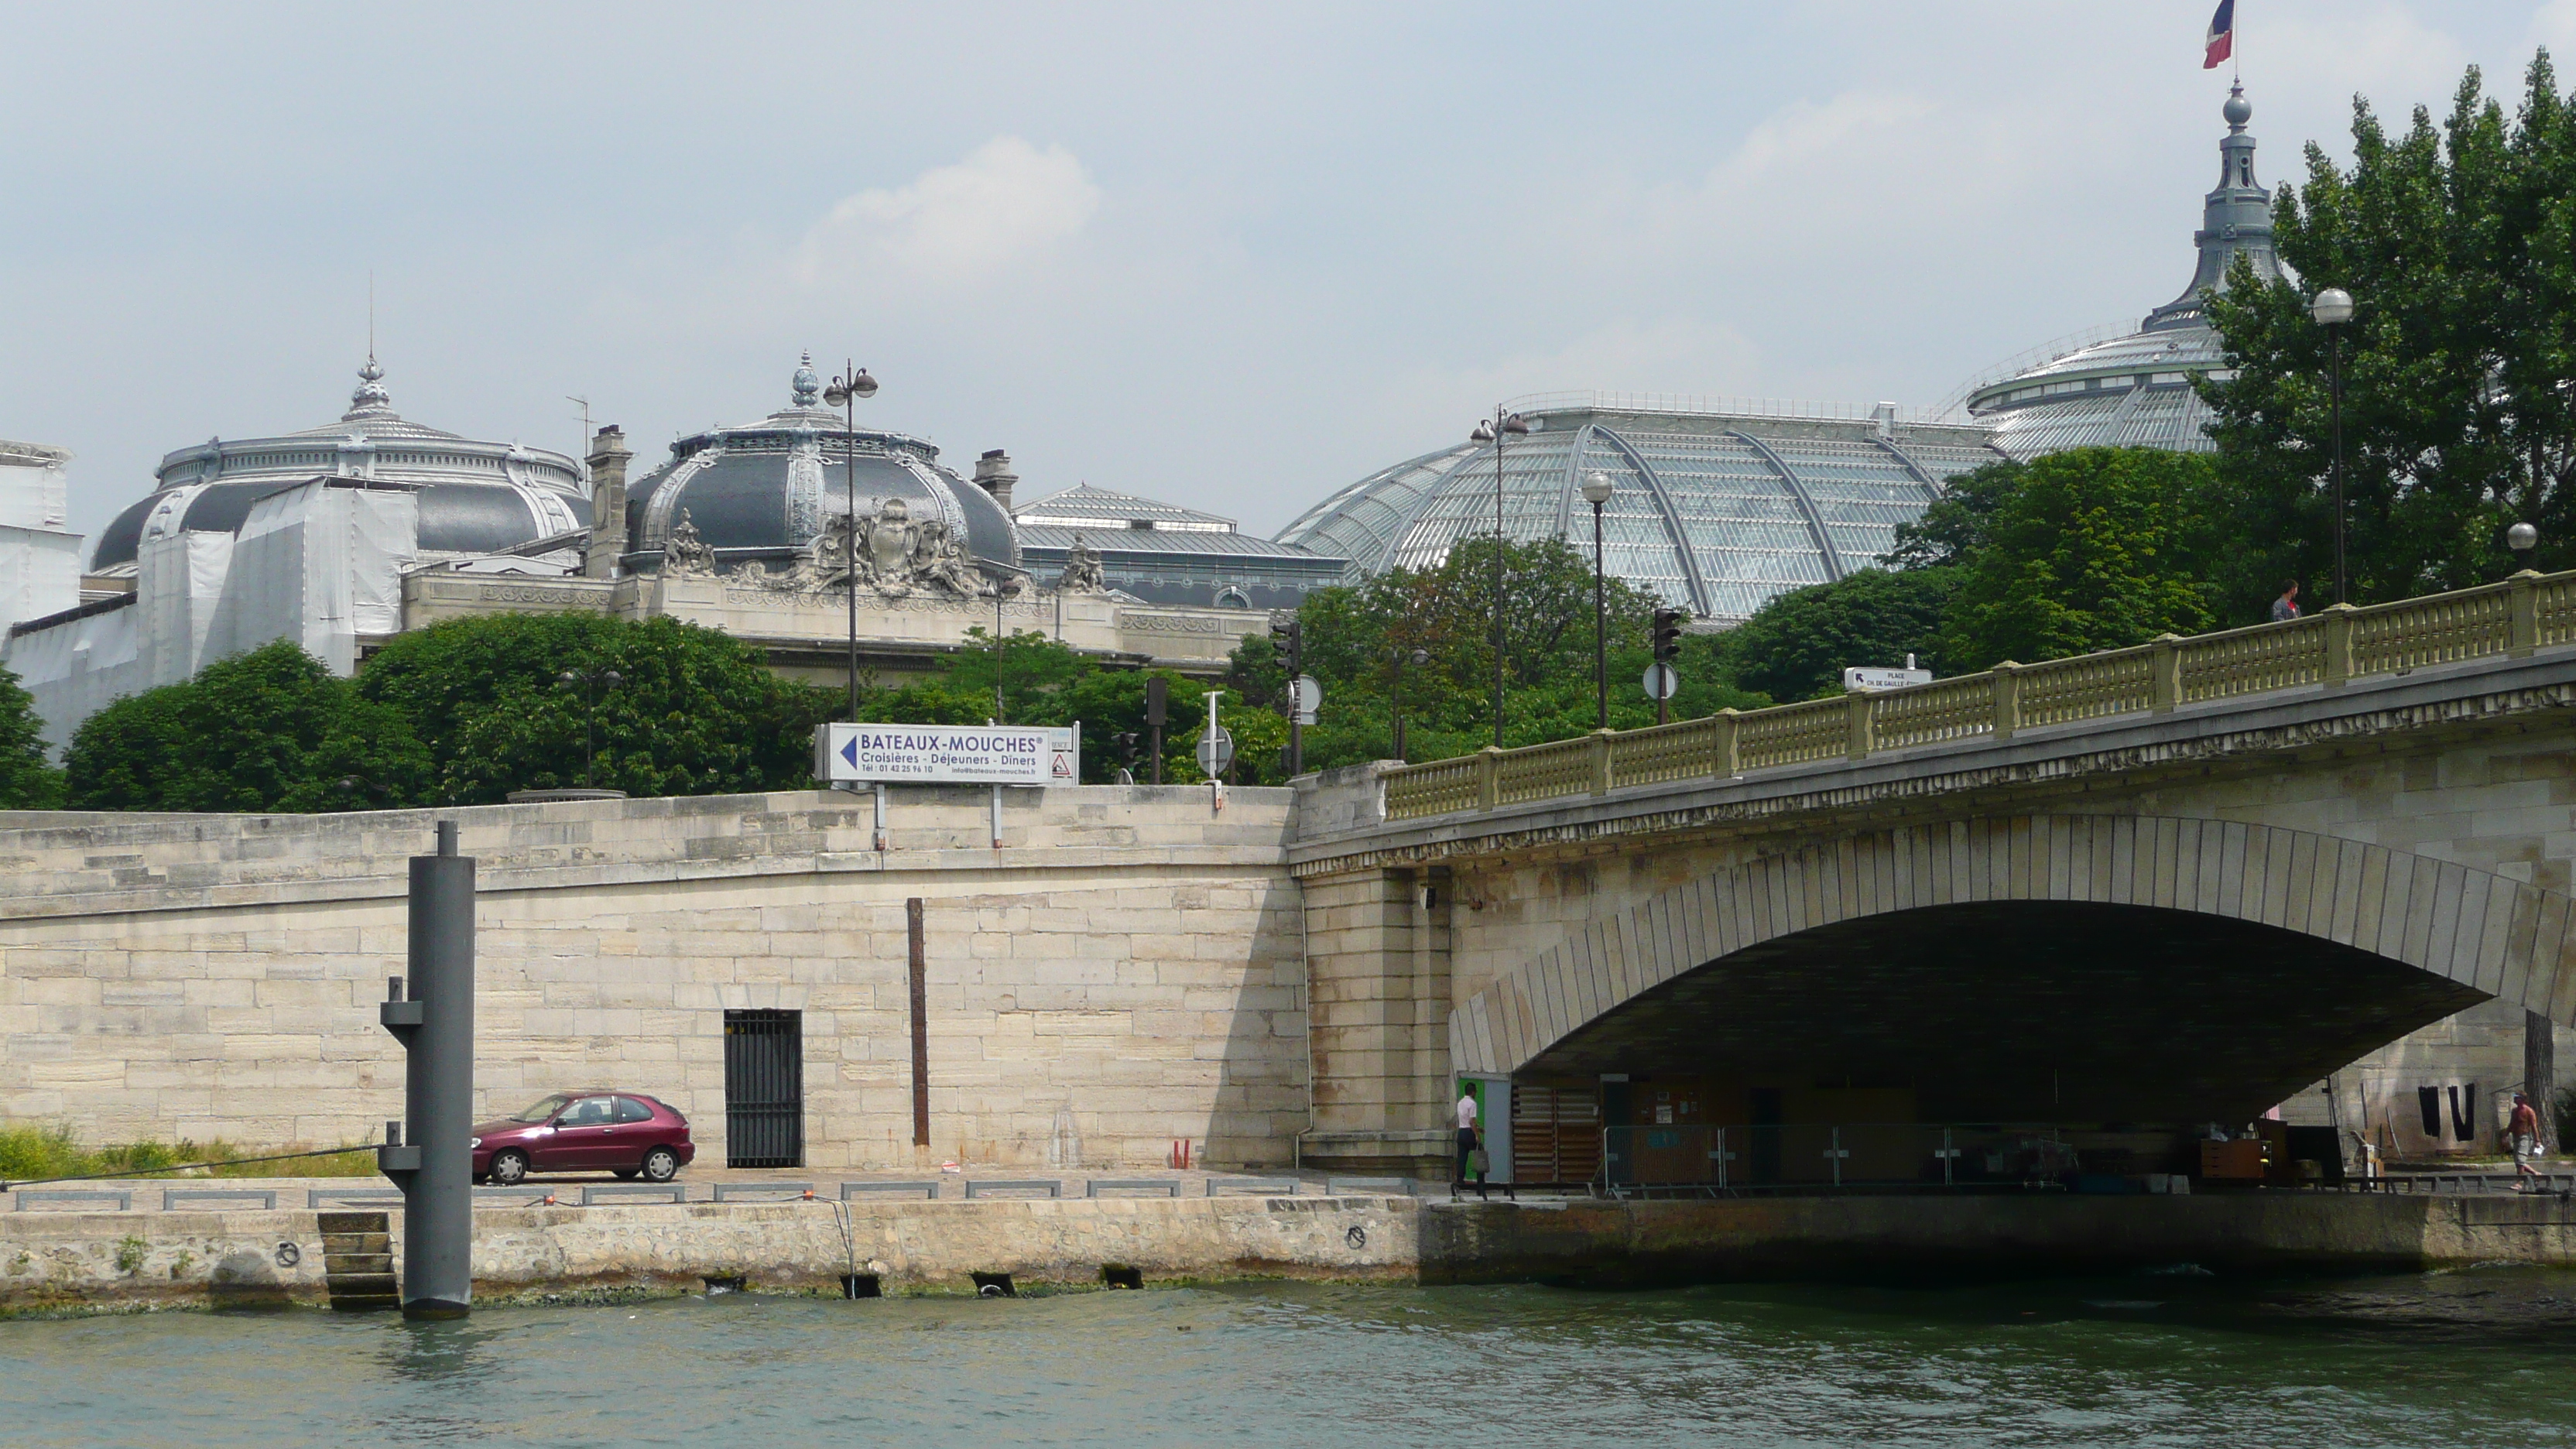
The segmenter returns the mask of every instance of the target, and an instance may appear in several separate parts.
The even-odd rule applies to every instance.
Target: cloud
[[[902,188],[866,190],[843,199],[807,233],[795,252],[795,273],[805,284],[895,268],[927,282],[952,283],[984,277],[1079,233],[1099,210],[1103,194],[1079,159],[1058,145],[1042,150],[1015,136],[1000,136],[984,144],[959,163],[930,169]]]

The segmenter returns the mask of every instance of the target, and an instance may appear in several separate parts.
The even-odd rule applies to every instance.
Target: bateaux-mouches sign
[[[922,725],[835,722],[817,727],[815,777],[828,783],[861,782],[955,783],[1036,786],[1077,783],[1079,776],[1072,730],[1057,728]]]

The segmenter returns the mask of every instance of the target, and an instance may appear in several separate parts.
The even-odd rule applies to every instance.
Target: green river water
[[[729,1294],[617,1306],[485,1308],[463,1324],[408,1325],[391,1316],[162,1314],[0,1324],[0,1443],[11,1446],[694,1445],[1926,1445],[2548,1445],[2576,1443],[2576,1273],[2501,1268],[2419,1276],[2244,1283],[2190,1275],[1915,1288],[1743,1286],[1612,1294],[1522,1287],[1431,1289],[1294,1285],[1064,1294],[1015,1300],[898,1299],[852,1302]]]

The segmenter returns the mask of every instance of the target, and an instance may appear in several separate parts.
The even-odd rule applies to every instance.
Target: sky
[[[374,5],[0,6],[10,77],[0,88],[0,436],[71,448],[72,528],[94,534],[177,447],[319,426],[340,415],[372,337],[400,413],[463,434],[575,451],[584,418],[623,426],[643,468],[681,434],[777,409],[803,349],[828,371],[853,358],[883,383],[862,421],[930,439],[961,472],[986,448],[1011,451],[1024,500],[1084,481],[1215,511],[1265,534],[1363,474],[1455,441],[1501,399],[1567,388],[1935,407],[2013,355],[2169,301],[2189,278],[2201,194],[2214,184],[2227,74],[2199,64],[2212,0],[1615,5]],[[2239,52],[2266,184],[2298,176],[2307,141],[2344,156],[2355,93],[2389,116],[2448,100],[2468,64],[2511,97],[2536,46],[2576,51],[2576,0],[2239,0]]]

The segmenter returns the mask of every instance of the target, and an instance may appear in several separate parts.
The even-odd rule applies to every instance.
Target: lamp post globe
[[[1606,592],[1603,543],[1603,509],[1614,493],[1614,484],[1606,472],[1594,471],[1587,474],[1580,488],[1581,497],[1591,506],[1595,549],[1596,694],[1596,728],[1608,729],[1606,654]]]
[[[2347,603],[2347,530],[2341,418],[2341,335],[2356,311],[2352,295],[2339,287],[2321,288],[2311,303],[2312,319],[2328,331],[2330,348],[2330,396],[2332,448],[2331,471],[2331,496],[2333,528],[2334,603]]]
[[[2529,555],[2536,548],[2539,538],[2537,527],[2527,522],[2517,522],[2508,529],[2506,539],[2509,547],[2517,556],[2521,556],[2527,564]]]

